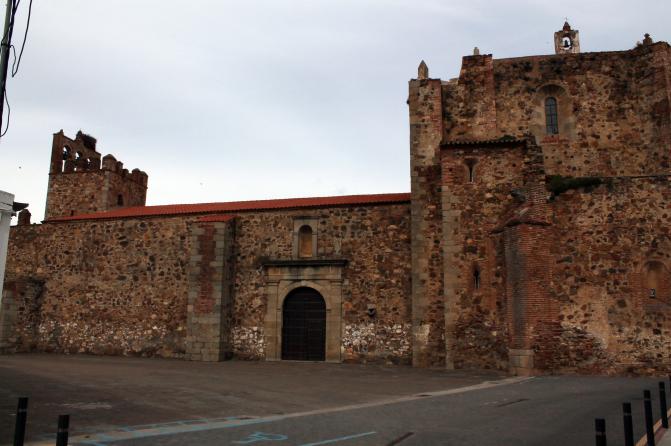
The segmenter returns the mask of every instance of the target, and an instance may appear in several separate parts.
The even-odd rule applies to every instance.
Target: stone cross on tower
[[[558,54],[572,54],[580,53],[579,35],[579,31],[571,29],[568,21],[565,21],[563,29],[554,33],[555,53]]]

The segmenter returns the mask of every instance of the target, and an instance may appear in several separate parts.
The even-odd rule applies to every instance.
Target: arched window
[[[480,289],[481,285],[481,274],[479,269],[476,265],[473,269],[473,289],[476,290]]]
[[[313,233],[312,228],[308,225],[304,225],[300,227],[298,235],[298,251],[299,257],[312,257],[313,251]]]
[[[564,36],[562,40],[563,44],[563,48],[564,50],[568,50],[572,48],[572,42],[569,36]]]
[[[548,97],[545,101],[546,128],[546,133],[549,135],[555,135],[559,133],[558,120],[557,104],[557,100],[553,97]]]
[[[65,171],[65,165],[66,161],[70,159],[71,154],[70,153],[70,149],[68,146],[64,146],[62,152],[62,156],[61,171]]]
[[[123,196],[122,194],[118,194],[117,199],[117,204],[118,206],[122,206],[124,205],[124,201]]]

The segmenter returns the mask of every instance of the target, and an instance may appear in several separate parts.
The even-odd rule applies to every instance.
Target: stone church
[[[112,155],[101,156],[96,139],[80,132],[72,140],[61,131],[53,136],[46,211],[42,224],[31,224],[28,210],[23,210],[11,231],[0,319],[0,347],[6,352],[34,351],[171,357],[214,362],[230,358],[407,364],[422,367],[501,369],[520,374],[566,372],[591,373],[649,373],[668,370],[671,363],[671,164],[671,47],[647,37],[630,50],[581,53],[578,32],[567,24],[555,34],[555,54],[498,59],[476,52],[463,58],[459,77],[447,81],[431,77],[424,61],[409,86],[411,192],[405,193],[175,205],[145,206],[148,177],[141,169],[128,170]]]

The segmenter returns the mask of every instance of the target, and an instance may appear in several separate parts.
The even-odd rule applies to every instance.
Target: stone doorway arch
[[[322,297],[325,305],[325,362],[341,362],[343,269],[348,261],[340,259],[307,259],[305,260],[268,260],[264,262],[267,310],[264,325],[264,343],[266,360],[282,360],[283,316],[284,301],[297,289],[306,288],[314,290]]]
[[[281,359],[286,360],[325,361],[326,332],[326,306],[325,301],[321,294],[312,288],[306,287],[300,287],[291,291],[284,300],[282,312],[282,338]]]

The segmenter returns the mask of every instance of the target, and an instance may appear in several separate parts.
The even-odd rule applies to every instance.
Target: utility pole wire
[[[0,54],[0,129],[2,129],[2,123],[4,111],[4,106],[6,99],[6,91],[8,64],[11,47],[11,40],[13,31],[14,19],[17,5],[16,4],[16,0],[7,0],[6,11],[3,38],[0,44],[1,51]],[[0,137],[5,135],[8,129],[8,125],[7,128],[0,136]]]
[[[7,0],[3,37],[0,46],[0,137],[4,136],[7,132],[9,128],[10,107],[7,97],[7,79],[8,75],[10,51],[13,51],[14,59],[11,70],[11,76],[14,77],[18,72],[25,47],[32,13],[32,0],[30,2],[28,9],[28,15],[24,37],[19,54],[18,59],[16,56],[16,49],[11,43],[15,20],[16,13],[22,0]],[[5,102],[7,105],[7,118],[5,130],[2,132],[2,126],[4,114],[4,108]]]
[[[12,67],[12,77],[15,77],[18,72],[24,51],[28,35],[32,13],[32,8],[33,0],[29,0],[28,13],[24,35],[19,55],[17,60],[15,49],[13,45],[12,47],[14,52],[14,59]],[[21,1],[22,0],[18,0],[14,12],[15,14]]]

